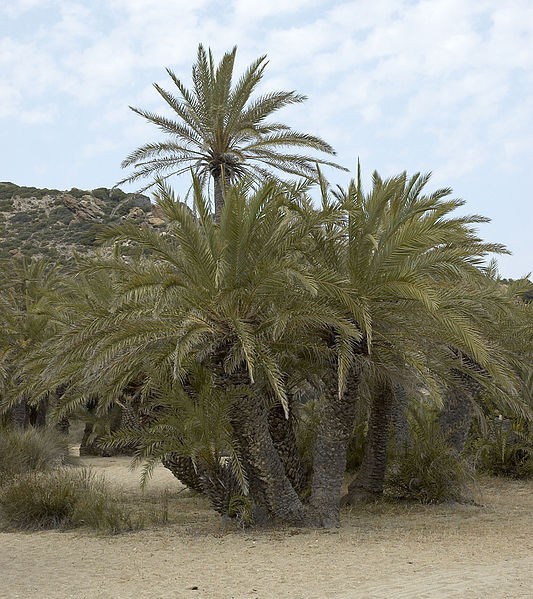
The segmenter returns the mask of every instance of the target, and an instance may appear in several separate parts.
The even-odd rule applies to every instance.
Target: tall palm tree
[[[292,91],[269,92],[254,98],[253,94],[262,78],[267,64],[266,56],[261,56],[253,62],[234,85],[232,80],[237,47],[227,52],[216,67],[211,51],[199,45],[196,63],[192,67],[193,89],[188,89],[170,68],[166,70],[177,90],[177,95],[154,83],[155,88],[174,113],[173,119],[146,110],[130,107],[133,111],[155,125],[170,138],[166,141],[157,141],[145,144],[134,151],[123,161],[122,168],[134,166],[134,172],[119,183],[131,182],[148,177],[166,178],[193,170],[203,183],[213,178],[215,217],[219,219],[223,205],[225,188],[245,175],[257,179],[274,176],[274,172],[280,171],[301,177],[316,179],[316,163],[342,167],[317,157],[299,153],[299,147],[335,155],[333,148],[319,137],[294,131],[283,123],[266,121],[273,113],[286,106],[303,102],[307,98]],[[142,189],[154,185],[152,181]]]
[[[148,457],[183,452],[196,460],[202,471],[214,449],[232,450],[232,465],[246,474],[241,477],[254,501],[271,516],[295,523],[304,523],[307,512],[298,494],[298,480],[293,483],[275,443],[287,441],[271,436],[270,412],[278,404],[286,416],[290,411],[283,360],[293,349],[309,323],[332,323],[348,337],[356,332],[353,326],[338,320],[328,304],[316,305],[316,287],[304,261],[297,259],[309,233],[307,224],[295,218],[275,182],[267,182],[251,194],[246,180],[228,190],[219,226],[215,226],[199,181],[194,186],[196,216],[161,183],[159,203],[170,222],[167,235],[129,225],[110,229],[105,237],[114,241],[132,241],[149,251],[143,259],[133,261],[117,256],[88,262],[86,272],[113,272],[116,299],[108,305],[89,301],[72,293],[71,327],[48,345],[34,361],[42,363],[49,386],[75,374],[81,390],[96,392],[106,402],[120,400],[122,390],[143,372],[142,395],[147,402],[156,397],[158,411],[146,434]],[[195,372],[200,365],[208,374],[216,393],[207,393],[208,401],[218,403],[219,427],[230,421],[232,438],[214,432],[212,419],[196,417],[210,406],[198,395]],[[198,407],[195,416],[190,404]],[[169,427],[178,433],[169,436]],[[193,430],[196,443],[189,436]]]
[[[338,392],[333,384],[322,405],[322,419],[315,448],[314,477],[311,504],[321,514],[324,525],[335,524],[344,472],[346,445],[353,430],[356,403],[361,400],[362,381],[371,378],[373,394],[367,441],[367,477],[362,483],[365,488],[370,481],[375,489],[382,489],[389,425],[396,383],[405,384],[417,371],[420,377],[443,376],[442,365],[450,362],[448,344],[463,348],[485,364],[490,359],[487,344],[464,305],[471,290],[460,285],[463,278],[476,280],[481,277],[476,265],[487,252],[501,251],[501,245],[485,244],[475,236],[470,226],[484,219],[477,217],[454,217],[449,214],[462,203],[447,198],[451,190],[445,189],[426,196],[423,192],[428,179],[419,175],[409,178],[404,174],[384,181],[375,173],[371,193],[363,194],[359,180],[352,183],[347,191],[337,193],[337,207],[325,201],[326,210],[341,213],[340,224],[315,235],[316,245],[310,249],[310,261],[327,265],[344,280],[342,295],[338,287],[324,287],[322,291],[333,296],[341,313],[355,324],[361,333],[359,342],[348,347],[346,341],[336,335],[337,361],[333,365],[338,372]],[[450,288],[457,289],[452,302]],[[333,465],[329,455],[338,456]]]

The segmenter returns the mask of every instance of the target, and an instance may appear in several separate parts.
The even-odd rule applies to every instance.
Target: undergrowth
[[[4,529],[36,530],[43,529],[67,529],[84,527],[100,532],[112,534],[141,529],[149,525],[161,525],[169,522],[169,499],[166,493],[150,502],[139,501],[137,495],[130,496],[112,488],[104,478],[85,468],[68,467],[76,460],[68,456],[68,439],[54,431],[30,428],[24,431],[5,429],[0,430],[0,527]]]
[[[391,465],[387,478],[387,493],[395,498],[415,500],[425,504],[431,504],[452,501],[468,501],[471,496],[471,487],[474,480],[474,473],[472,467],[449,447],[436,420],[426,416],[414,415],[411,425],[411,443],[396,456]]]
[[[479,434],[471,443],[469,451],[474,460],[477,470],[495,476],[504,476],[516,479],[529,479],[533,477],[533,440],[528,431],[527,426],[513,423],[508,421],[497,419],[489,423],[488,430],[485,435]]]
[[[72,462],[69,456],[68,438],[53,430],[29,428],[23,431],[1,428],[0,433],[0,487],[15,476],[31,472],[47,471]]]

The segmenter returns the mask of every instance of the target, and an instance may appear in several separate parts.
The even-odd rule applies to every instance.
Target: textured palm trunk
[[[201,479],[195,467],[192,459],[188,456],[184,456],[177,453],[171,453],[162,458],[162,465],[166,468],[185,486],[200,493],[204,493],[204,490]]]
[[[57,422],[55,426],[56,430],[60,433],[64,435],[68,435],[70,430],[70,419],[66,416],[62,416]],[[60,404],[63,396],[66,390],[66,386],[61,385],[55,389],[55,403],[56,405]]]
[[[296,490],[304,485],[303,468],[298,455],[292,420],[286,420],[283,410],[270,410],[256,397],[244,393],[233,405],[232,427],[235,439],[249,483],[249,494],[255,506],[254,517],[274,519],[293,525],[306,525],[308,512]],[[184,484],[204,494],[210,499],[214,509],[224,515],[228,515],[231,499],[243,493],[230,466],[226,464],[207,465],[199,461],[195,466],[190,458],[171,453],[163,459],[163,464]],[[224,385],[236,388],[249,388],[249,378],[245,370],[228,375],[220,370]]]
[[[192,458],[176,453],[171,453],[162,458],[162,463],[182,484],[195,491],[205,495],[209,499],[214,510],[224,516],[229,515],[231,498],[240,493],[240,487],[228,464],[221,463],[206,465],[200,461],[195,468]]]
[[[89,456],[110,457],[118,454],[120,452],[116,448],[104,447],[101,443],[101,437],[95,436],[94,431],[94,426],[92,422],[88,421],[85,425],[84,431],[79,450],[80,456]],[[118,430],[120,426],[121,416],[121,412],[116,405],[114,408],[111,408],[108,414],[109,420],[109,431],[114,432]],[[90,414],[94,414],[97,406],[97,400],[90,401],[87,407]]]
[[[408,417],[408,398],[404,387],[397,384],[394,388],[394,400],[391,413],[394,441],[394,445],[396,454],[403,452],[411,443],[410,427]]]
[[[286,474],[284,466],[276,449],[269,429],[267,408],[262,405],[259,399],[245,396],[238,400],[234,406],[233,430],[248,472],[250,490],[253,500],[266,510],[270,517],[292,525],[302,525],[306,523],[307,512]]]
[[[45,427],[46,425],[48,406],[48,399],[44,399],[37,405],[30,405],[27,399],[25,397],[11,409],[11,419],[15,427],[23,430],[31,426],[39,428]]]
[[[11,410],[11,419],[14,426],[23,431],[28,426],[29,422],[29,418],[27,406],[27,402],[24,398],[16,404]]]
[[[291,411],[288,419],[281,405],[277,404],[268,412],[268,424],[270,433],[275,447],[281,460],[288,478],[296,491],[300,497],[307,491],[310,483],[310,474],[305,467],[301,459],[298,449],[295,428],[294,418]]]
[[[326,381],[326,391],[320,414],[319,427],[313,453],[313,476],[311,489],[310,508],[316,519],[316,524],[328,528],[338,525],[339,520],[341,489],[344,479],[346,468],[346,454],[349,441],[354,429],[360,377],[359,371],[354,368],[348,377],[346,388],[343,394],[339,398],[337,378],[333,370]]]
[[[59,433],[63,435],[68,436],[70,429],[70,421],[68,417],[63,417],[56,423],[55,428]]]
[[[360,470],[348,488],[348,492],[343,502],[349,504],[353,504],[361,500],[377,498],[383,494],[389,435],[394,395],[393,389],[387,383],[381,383],[378,388],[371,406],[364,456]]]
[[[449,385],[445,392],[443,408],[439,420],[440,426],[443,433],[452,448],[459,454],[463,452],[473,418],[473,401],[480,390],[479,384],[471,377],[459,371],[455,371],[454,375],[460,379],[461,383]]]
[[[224,205],[224,182],[222,172],[217,175],[213,175],[214,185],[214,208],[215,212],[214,217],[215,222],[219,223]]]

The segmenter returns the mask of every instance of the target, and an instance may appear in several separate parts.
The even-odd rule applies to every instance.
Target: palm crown
[[[192,168],[204,184],[213,177],[215,196],[215,213],[218,219],[222,208],[225,184],[241,178],[246,174],[257,180],[274,176],[273,171],[280,171],[301,177],[316,179],[316,163],[342,168],[335,164],[297,151],[300,147],[334,155],[334,150],[328,143],[316,136],[298,132],[281,123],[265,121],[271,114],[286,106],[304,101],[306,97],[291,91],[270,92],[252,99],[252,95],[262,78],[267,64],[266,56],[259,57],[246,70],[236,84],[232,85],[233,72],[237,47],[225,54],[216,68],[210,49],[207,53],[201,44],[198,49],[197,60],[192,69],[193,88],[189,90],[171,69],[166,70],[178,90],[177,96],[154,83],[154,87],[178,117],[173,119],[144,110],[132,107],[133,111],[157,126],[171,138],[166,141],[147,143],[134,151],[123,161],[122,168],[134,166],[134,172],[119,183],[123,183],[151,177],[165,178],[184,173]],[[153,185],[151,181],[144,189]]]

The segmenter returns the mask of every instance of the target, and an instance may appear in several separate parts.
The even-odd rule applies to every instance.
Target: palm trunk
[[[70,421],[68,417],[64,416],[56,423],[55,428],[59,433],[63,435],[68,436],[70,429]]]
[[[408,417],[408,398],[404,387],[400,385],[396,385],[394,389],[394,400],[391,414],[393,431],[395,453],[399,454],[404,451],[410,446],[411,442],[410,427]]]
[[[89,456],[110,457],[118,454],[119,452],[116,448],[104,447],[101,443],[102,438],[94,434],[95,428],[93,422],[86,421],[84,431],[79,450],[80,456]],[[108,410],[109,426],[109,432],[116,432],[120,426],[121,412],[116,405]],[[91,400],[87,406],[88,412],[92,415],[96,413],[97,405],[97,400]]]
[[[68,416],[63,416],[56,422],[55,427],[57,431],[66,436],[68,436],[70,429],[70,421]],[[55,389],[55,403],[56,405],[60,404],[63,396],[67,388],[67,385],[61,385]]]
[[[29,424],[29,419],[28,408],[26,399],[23,399],[16,404],[15,404],[11,410],[11,419],[14,426],[18,429],[23,430],[27,428]]]
[[[215,211],[214,218],[215,222],[219,223],[224,205],[224,182],[222,172],[217,175],[213,175],[214,185],[214,207]]]
[[[346,389],[340,398],[338,394],[337,377],[331,372],[326,383],[326,392],[321,410],[319,427],[314,447],[313,462],[313,477],[312,481],[310,505],[317,519],[317,524],[328,528],[338,525],[339,521],[341,488],[343,483],[346,469],[346,457],[347,447],[354,428],[360,376],[358,370],[353,369],[348,377]]]
[[[363,500],[380,497],[383,493],[387,455],[387,449],[394,396],[392,388],[387,383],[381,383],[372,403],[369,420],[368,429],[363,460],[360,470],[348,488],[348,493],[343,502],[353,504],[362,499]]]
[[[269,429],[274,445],[283,464],[286,473],[293,487],[300,497],[308,490],[310,474],[306,469],[301,459],[298,449],[293,417],[291,412],[288,419],[281,405],[277,404],[268,412],[268,423]]]
[[[200,477],[195,468],[192,459],[188,456],[183,456],[177,453],[169,453],[161,460],[164,467],[168,469],[181,483],[189,488],[203,494],[204,491]]]
[[[460,379],[460,383],[456,384],[452,384],[447,387],[445,392],[443,409],[440,415],[439,421],[442,432],[452,448],[460,455],[463,451],[472,422],[473,416],[473,407],[472,403],[480,389],[479,384],[471,377],[459,371],[455,371],[454,375]]]
[[[268,425],[268,409],[263,406],[258,398],[245,396],[238,400],[234,406],[233,430],[248,471],[250,489],[253,500],[266,509],[270,517],[294,525],[301,525],[306,523],[306,510],[286,474],[285,469],[273,442]]]
[[[301,467],[296,447],[296,440],[291,421],[286,420],[282,409],[283,423],[278,417],[278,409],[269,411],[259,398],[245,394],[234,403],[232,421],[233,433],[241,459],[241,463],[248,478],[250,499],[255,503],[254,516],[257,521],[266,518],[273,518],[292,524],[304,524],[305,510],[290,480],[301,484]],[[164,466],[170,470],[177,479],[187,486],[207,496],[215,510],[223,515],[229,515],[231,500],[242,494],[242,490],[230,464],[206,462],[199,459],[195,465],[190,457],[171,452],[162,461]],[[238,388],[249,387],[249,376],[244,370],[227,375],[218,367],[224,386]],[[270,428],[275,430],[276,444],[272,438]]]
[[[240,487],[229,465],[220,463],[207,465],[201,462],[195,466],[191,457],[178,454],[173,452],[162,458],[162,464],[185,486],[205,496],[209,499],[214,510],[225,517],[229,515],[231,499],[236,495],[240,494]]]
[[[47,416],[49,401],[48,397],[46,397],[40,401],[38,405],[34,405],[30,406],[29,411],[29,424],[34,427],[39,428],[44,428],[47,423]]]

